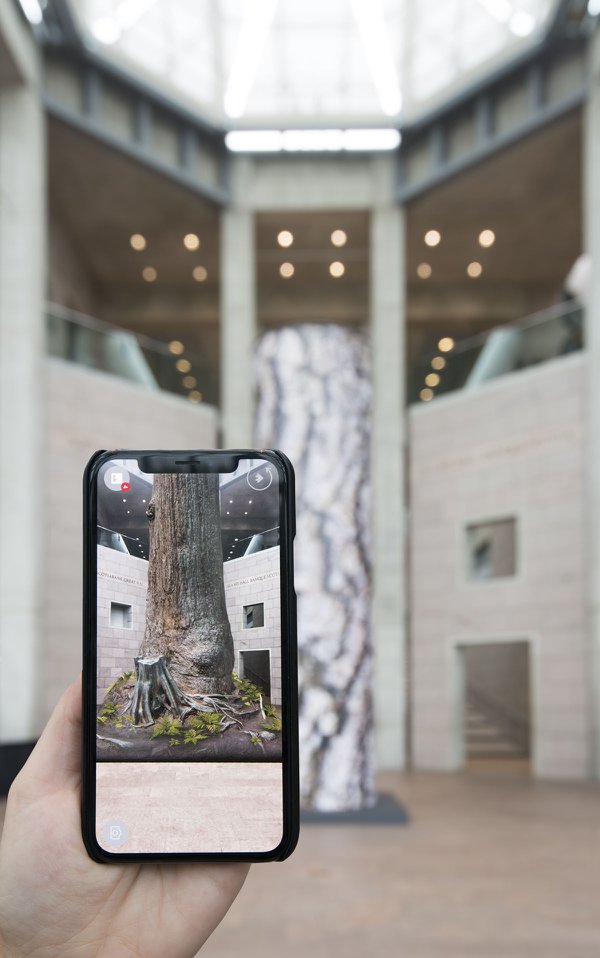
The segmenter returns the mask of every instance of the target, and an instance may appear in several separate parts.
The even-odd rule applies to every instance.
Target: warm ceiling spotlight
[[[185,348],[183,342],[176,340],[172,340],[168,345],[169,351],[174,355],[181,355],[184,351]]]
[[[467,273],[469,277],[474,278],[479,277],[482,273],[483,269],[481,263],[474,261],[468,264],[467,269]]]
[[[150,266],[146,266],[142,271],[142,275],[143,279],[147,282],[154,282],[157,278],[157,271],[154,267]]]
[[[197,390],[193,390],[188,393],[188,398],[191,402],[196,403],[200,403],[203,397],[201,392]]]
[[[455,342],[451,337],[442,337],[438,343],[438,349],[442,352],[449,352],[454,348]]]
[[[187,233],[183,238],[183,244],[186,249],[190,251],[195,251],[199,249],[201,244],[200,238],[196,234],[192,233]]]
[[[493,230],[489,229],[485,229],[480,232],[478,239],[479,245],[484,248],[489,248],[494,244],[495,240],[495,234]]]
[[[284,278],[290,278],[294,275],[295,269],[293,264],[289,262],[285,262],[280,265],[279,269],[280,275]]]
[[[195,281],[199,282],[203,282],[207,279],[208,275],[208,271],[205,267],[200,265],[195,267],[192,272],[193,277]]]
[[[441,234],[438,230],[432,229],[426,232],[424,236],[424,240],[426,245],[430,247],[434,247],[438,245],[441,241]]]
[[[182,358],[176,361],[176,366],[177,370],[182,373],[186,373],[190,372],[191,368],[191,362],[186,359]]]
[[[432,269],[430,264],[425,262],[421,262],[417,267],[417,274],[419,278],[424,279],[428,279],[432,274]]]
[[[339,261],[335,261],[330,264],[329,269],[330,275],[335,278],[338,278],[344,275],[345,271],[345,265]]]
[[[441,356],[435,356],[431,361],[431,365],[434,370],[441,370],[445,368],[446,364],[446,360]]]
[[[437,373],[433,372],[428,374],[425,378],[425,382],[426,386],[431,387],[436,387],[440,382],[440,377]]]
[[[183,385],[186,389],[193,389],[197,384],[197,380],[194,376],[190,375],[184,376],[182,381]]]
[[[347,240],[347,235],[345,231],[341,229],[335,229],[331,234],[331,243],[336,247],[342,247],[346,244]]]
[[[432,400],[434,396],[434,391],[430,388],[423,388],[420,392],[420,396],[421,400],[426,402]]]
[[[294,241],[294,237],[292,233],[288,230],[283,230],[278,233],[277,240],[280,247],[287,248],[291,246]]]
[[[147,243],[146,239],[143,235],[138,233],[133,233],[130,237],[129,241],[132,248],[136,251],[143,251],[146,247]]]

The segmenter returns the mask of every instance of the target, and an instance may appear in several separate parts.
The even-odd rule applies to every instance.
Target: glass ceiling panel
[[[101,52],[219,125],[234,128],[338,127],[396,125],[424,112],[540,38],[558,0],[301,0],[157,0],[70,0],[87,40]]]

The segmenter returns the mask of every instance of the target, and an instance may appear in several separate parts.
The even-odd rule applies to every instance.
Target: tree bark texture
[[[257,402],[256,441],[259,447],[275,446],[287,453],[295,466],[297,481],[296,583],[299,639],[301,796],[304,807],[328,811],[362,808],[374,804],[372,689],[370,493],[369,445],[371,389],[368,348],[364,338],[335,325],[285,327],[265,334],[258,343],[256,357]]]
[[[211,693],[233,693],[232,673],[234,662],[233,640],[225,603],[218,474],[173,474],[155,475],[153,495],[148,511],[150,522],[150,545],[145,633],[139,652],[141,659],[164,657],[170,676],[182,692],[193,695]]]

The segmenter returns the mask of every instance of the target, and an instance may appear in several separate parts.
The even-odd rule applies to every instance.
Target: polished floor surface
[[[509,767],[493,773],[483,766],[463,775],[423,774],[383,776],[380,785],[406,803],[412,821],[406,826],[304,826],[297,851],[286,863],[253,866],[245,886],[224,922],[202,950],[202,958],[258,958],[275,951],[289,958],[368,958],[372,955],[417,958],[598,958],[600,951],[600,788],[594,786],[535,783]]]
[[[510,764],[494,772],[484,765],[460,775],[429,774],[387,775],[380,778],[381,789],[396,795],[407,807],[411,818],[408,826],[304,825],[297,850],[288,862],[252,867],[245,886],[228,915],[201,952],[202,958],[260,958],[275,953],[291,958],[405,958],[598,958],[600,951],[600,786],[533,782]]]

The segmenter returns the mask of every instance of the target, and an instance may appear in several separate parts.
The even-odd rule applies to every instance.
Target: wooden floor
[[[290,958],[363,958],[376,955],[394,958],[597,958],[600,954],[600,788],[592,785],[565,785],[534,782],[506,766],[494,773],[488,766],[459,775],[427,774],[382,776],[381,788],[396,795],[406,806],[412,819],[407,826],[304,826],[297,851],[287,863],[253,866],[245,886],[226,919],[202,951],[202,958],[260,958],[276,952]]]
[[[278,951],[288,958],[364,958],[374,955],[396,958],[597,958],[600,954],[600,787],[534,783],[504,765],[495,774],[487,768],[459,775],[425,774],[383,776],[380,783],[404,802],[412,819],[408,826],[304,826],[297,851],[287,863],[253,866],[245,886],[229,914],[202,951],[202,958],[228,958],[238,954],[254,958]]]

